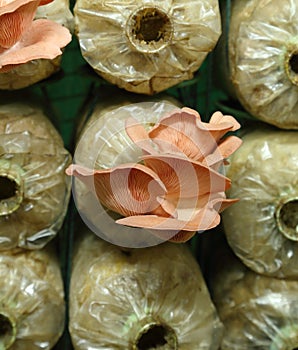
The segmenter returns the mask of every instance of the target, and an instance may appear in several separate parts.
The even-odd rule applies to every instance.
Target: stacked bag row
[[[70,30],[73,24],[73,18],[66,1],[23,1],[2,1],[0,5],[0,87],[1,91],[0,96],[0,349],[33,350],[52,349],[64,332],[66,309],[64,287],[58,250],[58,240],[57,235],[61,228],[66,214],[71,191],[71,183],[64,171],[71,162],[72,156],[64,146],[62,138],[48,117],[46,109],[26,91],[2,91],[24,88],[47,78],[60,69],[62,49],[71,41]]]
[[[251,1],[227,1],[222,4],[222,15],[225,22],[224,33],[217,46],[214,62],[221,62],[221,76],[224,88],[229,98],[224,102],[245,117],[242,129],[240,133],[243,143],[239,150],[230,157],[226,172],[233,184],[229,192],[230,198],[238,198],[239,202],[227,209],[222,216],[222,232],[226,235],[222,242],[213,244],[221,248],[216,252],[223,255],[221,262],[213,255],[218,267],[210,271],[209,280],[212,297],[225,328],[221,349],[268,349],[273,350],[296,349],[298,345],[297,319],[295,311],[298,303],[297,293],[298,189],[298,112],[297,57],[298,52],[297,25],[298,1]]]

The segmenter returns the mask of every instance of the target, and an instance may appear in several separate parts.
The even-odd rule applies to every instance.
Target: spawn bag
[[[196,0],[188,2],[182,1],[152,1],[136,0],[128,2],[118,1],[106,1],[78,0],[74,8],[76,32],[78,37],[83,57],[94,70],[105,79],[113,84],[132,92],[146,94],[152,94],[162,91],[183,81],[191,79],[195,71],[199,68],[209,52],[214,48],[221,33],[221,24],[218,1]]]
[[[231,178],[233,185],[230,190],[229,195],[234,198],[239,198],[239,202],[224,211],[222,218],[227,239],[234,252],[246,265],[258,273],[277,277],[298,278],[298,235],[297,231],[298,219],[298,133],[294,131],[268,130],[255,131],[246,134],[243,138],[243,143],[239,150],[230,158],[230,165],[226,174]]]
[[[54,127],[40,109],[32,105],[17,102],[9,104],[1,104],[0,109],[0,250],[18,247],[33,249],[41,248],[56,235],[62,224],[66,213],[70,192],[70,180],[65,174],[65,170],[71,161],[71,157],[69,153],[64,147],[62,139]]]
[[[43,250],[31,251],[19,251],[1,252],[0,257],[0,325],[1,323],[0,346],[1,349],[20,350],[51,350],[63,332],[65,311],[63,285],[58,261],[55,256],[54,252],[47,247]]]
[[[214,258],[212,262],[212,267],[209,271],[209,282],[211,295],[221,320],[224,325],[224,334],[220,349],[225,350],[283,350],[296,349],[298,346],[298,329],[297,325],[298,319],[297,313],[298,295],[298,281],[278,279],[257,274],[242,264],[240,260],[227,249],[227,251],[222,250],[227,248],[221,244],[220,249],[221,253],[214,254]]]
[[[298,100],[298,33],[297,29],[298,23],[298,0],[243,0],[231,1],[227,0],[227,9],[223,9],[223,20],[225,31],[219,43],[217,53],[219,72],[223,73],[224,87],[235,98],[239,100],[244,108],[255,117],[268,123],[284,129],[298,129],[298,120],[297,116]]]
[[[157,246],[143,249],[125,250],[105,242],[89,232],[78,242],[76,251],[73,257],[73,265],[70,288],[70,318],[69,329],[75,350],[108,349],[136,349],[181,350],[218,349],[222,333],[222,329],[197,263],[186,246],[167,243]]]

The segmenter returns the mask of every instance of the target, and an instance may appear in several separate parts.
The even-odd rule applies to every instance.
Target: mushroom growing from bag
[[[230,180],[220,173],[226,158],[240,146],[241,140],[235,136],[223,137],[227,132],[237,130],[240,126],[233,117],[223,115],[219,112],[214,113],[209,123],[202,122],[198,113],[188,108],[179,108],[161,101],[131,104],[107,111],[102,117],[94,121],[84,131],[77,146],[74,165],[68,168],[67,173],[76,177],[85,184],[85,190],[81,189],[80,184],[74,186],[74,194],[85,217],[92,217],[93,225],[98,227],[93,218],[95,204],[86,201],[84,209],[82,203],[82,194],[87,188],[105,209],[113,212],[114,222],[121,225],[147,230],[148,235],[156,235],[161,241],[169,240],[177,242],[186,242],[198,231],[203,231],[217,226],[220,221],[219,212],[236,201],[226,198],[225,192],[231,185]],[[111,150],[111,145],[117,138],[117,143],[113,158],[104,158],[105,150]],[[108,236],[113,236],[112,231],[113,221],[107,231]],[[117,160],[112,165],[110,159]],[[116,232],[122,231],[115,227]],[[104,140],[104,134],[109,137]],[[102,221],[97,223],[102,227]]]
[[[32,80],[40,80],[46,77],[49,72],[49,68],[46,60],[44,65],[38,61],[39,59],[48,60],[53,60],[59,57],[62,53],[61,49],[67,45],[71,40],[71,35],[68,29],[57,23],[46,19],[40,19],[34,20],[35,15],[38,7],[51,2],[53,0],[44,0],[40,1],[32,0],[17,0],[13,1],[2,1],[0,4],[0,72],[1,81],[0,88],[5,89],[10,89],[24,87],[31,83],[30,78],[29,83],[23,80],[28,80],[23,78],[20,82],[15,81],[14,71],[23,64],[31,62],[33,68],[39,65],[41,75]],[[33,75],[30,71],[29,65],[27,68],[27,76]],[[45,69],[47,73],[43,72]]]

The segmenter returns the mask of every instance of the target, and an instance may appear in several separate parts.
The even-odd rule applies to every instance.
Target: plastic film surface
[[[227,175],[231,178],[233,185],[230,190],[229,196],[240,199],[238,203],[227,209],[222,215],[225,232],[230,245],[238,257],[249,267],[259,273],[278,277],[297,278],[298,274],[298,266],[297,262],[298,246],[297,226],[298,222],[298,147],[297,140],[298,134],[294,131],[264,130],[249,132],[243,139],[243,143],[239,150],[231,157]]]
[[[53,347],[61,335],[64,327],[64,297],[62,280],[58,262],[53,251],[46,247],[44,250],[16,252],[17,251],[1,252],[0,257],[0,322],[1,326],[0,343],[1,349],[20,350],[48,350]]]
[[[76,29],[83,57],[96,72],[111,83],[134,93],[152,94],[162,91],[182,81],[191,79],[195,71],[199,68],[209,52],[214,48],[221,33],[221,24],[218,1],[193,0],[187,2],[179,0],[149,1],[140,0],[120,1],[110,1],[78,0],[74,8]]]
[[[227,62],[229,69],[226,73],[236,96],[240,101],[246,110],[254,116],[270,124],[286,129],[298,129],[297,113],[298,103],[298,35],[298,0],[284,0],[260,0],[242,0],[233,2],[230,17],[225,18],[229,23],[229,29],[225,39],[225,43],[221,45],[223,55],[228,46],[228,53]]]
[[[0,90],[15,90],[27,87],[49,77],[60,70],[62,57],[61,55],[51,60],[47,59],[39,59],[33,60],[15,67],[13,70],[0,74]],[[47,19],[62,25],[67,28],[72,32],[74,25],[73,16],[70,10],[68,0],[56,0],[46,5],[40,6],[37,10],[35,17],[35,19]]]
[[[221,320],[224,325],[224,334],[220,348],[223,350],[243,349],[248,350],[256,349],[265,350],[283,350],[296,349],[298,346],[298,327],[297,302],[298,282],[296,281],[278,279],[257,274],[243,265],[239,259],[232,255],[227,254],[225,255],[221,254],[220,262],[218,261],[216,272],[210,276],[211,294]]]
[[[21,103],[1,105],[0,110],[0,232],[0,250],[18,247],[33,249],[41,248],[56,235],[62,224],[67,208],[70,192],[70,180],[65,174],[65,169],[71,161],[71,157],[68,151],[64,148],[62,140],[57,131],[39,108]]]
[[[72,13],[70,9],[70,7],[69,0],[55,0],[45,5],[38,7],[35,17],[36,19],[39,18],[45,18],[56,22],[64,26],[65,26],[72,31],[74,26],[74,21]]]
[[[219,344],[222,333],[222,326],[218,318],[198,266],[191,254],[185,246],[166,243],[152,248],[129,250],[122,250],[101,240],[89,232],[78,244],[73,259],[73,267],[71,281],[70,308],[70,321],[69,328],[74,348],[82,350],[101,349],[169,349],[189,350],[202,349],[218,349]]]

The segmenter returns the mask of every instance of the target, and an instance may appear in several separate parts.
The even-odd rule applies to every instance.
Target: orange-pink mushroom
[[[62,53],[61,48],[65,47],[71,40],[71,34],[67,29],[52,21],[42,19],[33,21],[38,6],[44,5],[54,0],[16,0],[14,1],[0,0],[0,72],[6,72],[21,64],[37,59],[53,59]]]
[[[177,242],[184,242],[190,239],[196,232],[210,229],[218,225],[220,221],[220,212],[237,201],[237,199],[227,199],[225,192],[231,185],[231,181],[218,171],[218,166],[241,145],[241,140],[235,136],[223,137],[227,132],[236,130],[241,126],[232,116],[224,116],[220,111],[213,114],[209,123],[202,122],[198,113],[188,108],[182,108],[174,111],[161,119],[151,130],[147,131],[142,125],[132,118],[126,119],[126,132],[134,144],[140,147],[143,151],[143,156],[134,163],[124,164],[105,170],[97,170],[87,169],[78,165],[70,165],[66,174],[76,176],[90,188],[104,206],[122,216],[115,223],[133,227],[145,228],[162,239]]]

